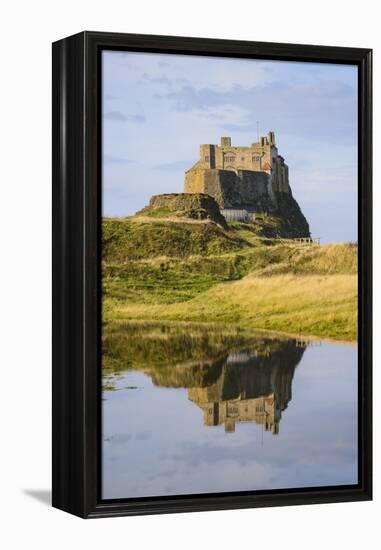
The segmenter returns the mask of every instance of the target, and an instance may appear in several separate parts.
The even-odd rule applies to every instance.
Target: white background
[[[51,189],[51,42],[83,30],[112,31],[362,47],[372,47],[375,51],[375,98],[380,64],[380,28],[376,1],[303,0],[241,1],[147,1],[133,2],[113,0],[18,1],[2,3],[0,18],[1,34],[0,128],[1,138],[0,186],[1,194],[0,228],[1,242],[1,380],[0,485],[1,519],[0,540],[4,538],[3,548],[96,548],[130,547],[135,548],[253,548],[361,548],[377,546],[381,529],[378,473],[376,469],[375,502],[127,518],[84,521],[49,507],[51,426]],[[375,115],[375,212],[379,210],[380,194],[378,183],[379,117]],[[375,421],[375,462],[376,468],[380,453],[379,423]],[[375,242],[380,236],[380,216],[375,215]],[[380,403],[375,404],[375,418],[380,415]],[[376,280],[379,262],[375,257]]]

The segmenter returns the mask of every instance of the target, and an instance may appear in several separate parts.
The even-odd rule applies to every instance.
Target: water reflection
[[[204,417],[204,425],[213,426],[224,424],[225,432],[233,433],[237,422],[255,422],[275,434],[279,434],[279,425],[282,414],[292,397],[292,382],[295,368],[304,353],[304,348],[296,348],[294,343],[286,342],[283,347],[272,354],[264,356],[259,355],[255,349],[245,349],[230,353],[223,365],[217,381],[212,385],[201,388],[190,388],[188,394],[189,399],[202,409]]]
[[[306,343],[302,345],[293,340],[278,342],[261,338],[256,346],[233,351],[209,365],[188,365],[175,369],[172,375],[166,370],[151,369],[150,374],[155,385],[169,387],[188,387],[188,398],[203,410],[204,426],[216,426],[223,423],[226,432],[233,433],[237,422],[255,422],[264,426],[265,431],[270,430],[277,435],[282,414],[292,397],[292,382],[294,371],[304,352]]]
[[[264,333],[250,334],[227,327],[209,327],[194,325],[144,323],[121,323],[106,326],[103,335],[104,396],[103,415],[103,498],[116,498],[197,492],[243,490],[355,483],[357,463],[356,408],[357,376],[355,347],[298,340]],[[267,431],[266,445],[259,442]]]
[[[305,349],[310,343],[306,341],[265,336],[261,333],[248,335],[229,332],[192,325],[184,328],[180,325],[144,325],[125,324],[123,328],[114,327],[114,331],[125,339],[126,335],[130,336],[128,346],[116,346],[119,351],[117,363],[119,371],[132,359],[126,357],[126,353],[135,343],[147,357],[147,361],[143,361],[139,368],[151,376],[153,382],[156,386],[188,389],[188,399],[203,410],[204,426],[224,425],[226,433],[234,433],[236,422],[255,422],[275,434],[279,434],[279,425],[282,414],[292,397],[292,381],[295,369],[302,357]],[[188,339],[186,351],[188,361],[178,364],[162,364],[160,352],[164,342],[174,354],[179,345],[174,345],[177,339],[184,345],[184,339]],[[191,361],[193,353],[198,356],[201,347],[206,355],[195,363]],[[246,342],[245,347],[226,352],[226,348]],[[177,357],[173,356],[166,361],[175,361]],[[115,337],[110,340],[115,347]],[[105,355],[108,349],[106,344]]]

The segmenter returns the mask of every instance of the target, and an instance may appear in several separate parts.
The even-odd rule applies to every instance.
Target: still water
[[[352,484],[357,484],[357,345],[289,339],[264,334],[250,335],[208,332],[204,327],[145,326],[138,328],[130,326],[121,326],[107,334],[104,342],[103,433],[102,482],[104,499],[248,490],[258,490]]]

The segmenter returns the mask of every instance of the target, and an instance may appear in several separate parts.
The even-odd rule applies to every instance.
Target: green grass
[[[306,276],[284,275],[269,277],[259,277],[251,274],[240,281],[217,285],[206,292],[189,301],[172,304],[109,303],[110,309],[105,308],[105,319],[170,320],[200,322],[218,322],[241,326],[247,329],[263,329],[286,332],[292,334],[310,335],[347,340],[354,340],[357,336],[357,279],[355,275],[330,275],[320,276],[316,275]]]
[[[317,274],[321,275],[346,274],[357,274],[357,245],[350,243],[345,243],[341,244],[332,244],[321,247],[317,246],[307,247],[292,247],[282,260],[276,263],[269,263],[259,274],[263,276],[270,276],[284,274],[310,275]]]
[[[215,223],[201,222],[180,223],[160,221],[153,218],[152,221],[144,221],[140,222],[129,219],[122,219],[118,220],[110,219],[104,220],[102,227],[102,237],[103,257],[104,261],[116,263],[131,260],[140,260],[162,256],[183,258],[193,254],[207,256],[211,254],[219,254],[242,249],[247,247],[248,243],[233,232],[225,231]]]
[[[201,293],[205,292],[214,285],[226,279],[222,273],[206,273],[195,271],[187,271],[187,266],[179,262],[168,263],[164,261],[156,263],[147,263],[134,261],[123,265],[113,264],[105,266],[104,270],[103,287],[104,297],[111,297],[115,300],[149,304],[156,303],[170,303],[186,301]]]
[[[283,220],[278,216],[270,214],[257,214],[254,222],[229,222],[227,226],[238,235],[243,238],[248,242],[254,244],[262,243],[265,244],[267,240],[269,244],[273,244],[276,239],[282,239],[283,224]]]
[[[213,324],[173,323],[169,322],[165,323],[149,321],[145,322],[115,320],[103,324],[102,330],[103,352],[103,368],[105,372],[115,372],[128,369],[145,369],[155,367],[164,367],[178,365],[190,365],[194,363],[201,363],[208,367],[210,363],[227,353],[234,347],[240,347],[252,342],[254,337],[256,342],[259,338],[239,327],[232,327]],[[273,346],[278,345],[274,341]],[[262,341],[264,337],[260,335]]]
[[[228,232],[213,223],[195,223],[191,224],[156,221],[146,223],[126,220],[105,220],[103,235],[103,260],[104,320],[175,321],[205,323],[218,322],[242,327],[248,330],[263,329],[347,340],[354,340],[357,336],[357,245],[348,243],[306,248],[298,246],[290,240],[259,237],[251,224],[231,224]]]
[[[189,300],[208,290],[213,286],[222,282],[239,280],[253,270],[263,269],[270,265],[276,264],[286,259],[288,253],[284,246],[262,247],[248,248],[237,253],[205,256],[189,256],[185,258],[174,258],[162,257],[154,258],[144,261],[132,260],[121,263],[114,263],[104,262],[103,269],[103,288],[104,296],[117,300],[140,303],[171,303]]]

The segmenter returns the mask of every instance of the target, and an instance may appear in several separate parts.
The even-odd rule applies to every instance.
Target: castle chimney
[[[221,147],[231,147],[231,138],[229,137],[221,137]]]
[[[269,140],[270,145],[276,146],[275,145],[275,133],[272,131],[271,130],[268,134]]]
[[[224,424],[224,428],[226,433],[234,433],[235,431],[235,420],[231,418],[226,418]]]

